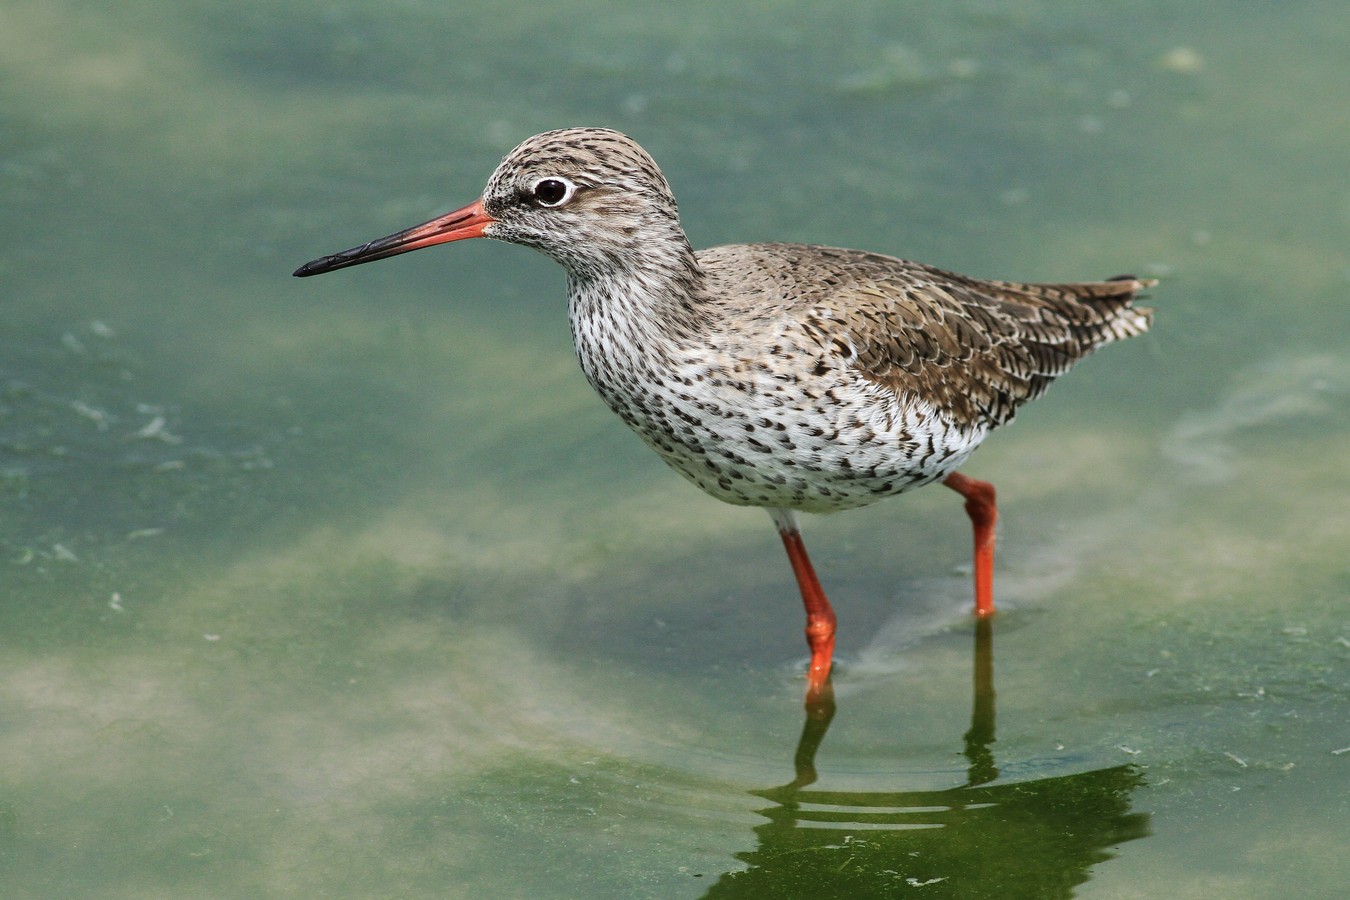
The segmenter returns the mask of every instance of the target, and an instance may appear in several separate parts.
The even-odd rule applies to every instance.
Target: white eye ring
[[[566,204],[573,196],[576,190],[576,185],[568,179],[556,176],[547,176],[536,180],[530,189],[530,197],[533,202],[540,206],[548,208],[555,208]]]

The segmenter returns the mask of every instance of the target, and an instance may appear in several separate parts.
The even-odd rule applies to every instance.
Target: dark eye
[[[534,184],[531,195],[533,200],[542,206],[549,207],[559,206],[566,202],[572,195],[575,189],[574,185],[570,182],[559,178],[543,178]]]

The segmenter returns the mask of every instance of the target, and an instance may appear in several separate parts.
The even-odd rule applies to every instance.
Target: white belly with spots
[[[741,380],[718,377],[694,367],[686,374],[652,380],[634,379],[631,369],[621,381],[611,381],[604,371],[592,376],[592,383],[615,412],[675,469],[712,496],[729,503],[822,512],[854,508],[942,478],[961,465],[984,437],[984,429],[972,433],[953,426],[920,401],[902,402],[891,396],[882,397],[861,381],[816,396],[771,377]]]
[[[987,433],[985,428],[962,429],[917,398],[899,396],[869,381],[841,361],[822,363],[800,340],[766,322],[754,323],[770,330],[770,349],[746,347],[733,331],[705,334],[699,344],[681,346],[640,316],[622,317],[600,314],[606,307],[591,298],[573,296],[573,336],[583,371],[602,399],[669,464],[712,496],[729,503],[822,512],[853,508],[940,479],[961,465]],[[622,302],[641,305],[642,295],[629,292]]]

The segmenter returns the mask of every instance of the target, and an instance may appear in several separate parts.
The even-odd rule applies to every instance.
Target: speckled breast
[[[653,356],[632,365],[615,365],[615,358],[583,360],[583,369],[600,396],[667,463],[712,496],[728,503],[824,512],[853,508],[939,479],[960,466],[984,437],[984,429],[963,430],[919,400],[881,393],[862,379],[842,377],[826,390],[806,390],[764,371],[739,372],[703,361],[667,362],[664,373],[657,371]]]

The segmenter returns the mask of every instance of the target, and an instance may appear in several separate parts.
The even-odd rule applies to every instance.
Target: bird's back
[[[1126,276],[1099,282],[1044,284],[981,280],[896,258],[853,250],[784,243],[715,246],[696,254],[710,299],[725,310],[722,322],[761,342],[777,334],[780,347],[748,347],[747,351],[769,355],[785,347],[793,354],[818,352],[820,360],[807,367],[784,360],[801,373],[847,372],[899,397],[919,397],[960,426],[987,430],[1010,421],[1021,404],[1039,396],[1054,379],[1099,346],[1147,331],[1152,310],[1132,305],[1137,293],[1155,282]]]

